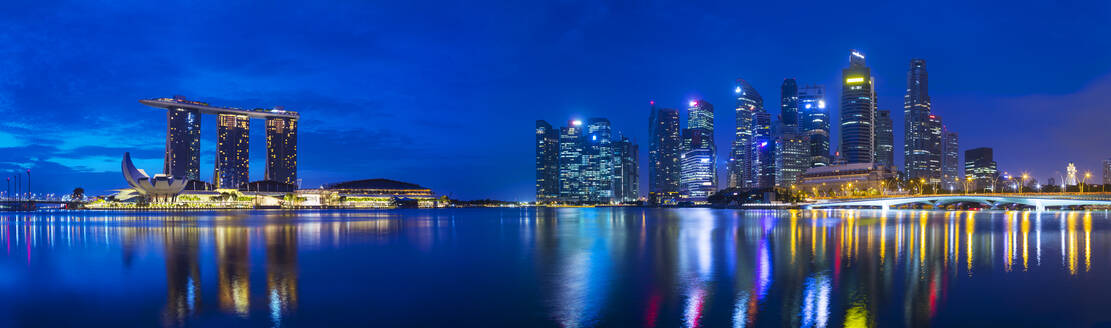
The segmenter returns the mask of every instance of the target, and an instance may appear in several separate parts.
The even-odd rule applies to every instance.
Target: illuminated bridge
[[[222,188],[237,188],[248,182],[248,159],[250,118],[266,119],[266,140],[267,146],[265,179],[288,184],[297,184],[297,123],[300,117],[298,113],[278,107],[271,109],[246,109],[212,106],[204,102],[192,101],[180,96],[138,100],[142,104],[167,110],[166,148],[163,173],[175,177],[199,181],[200,126],[202,114],[217,115],[218,135],[216,161],[212,184]]]
[[[823,200],[803,207],[809,209],[840,208],[874,208],[887,210],[892,208],[909,207],[913,208],[920,207],[943,208],[948,206],[975,205],[994,209],[1023,207],[1043,211],[1049,208],[1074,208],[1095,206],[1104,207],[1111,207],[1111,194],[987,194],[981,195],[969,194],[967,195],[926,195],[899,197],[842,199],[835,199]]]

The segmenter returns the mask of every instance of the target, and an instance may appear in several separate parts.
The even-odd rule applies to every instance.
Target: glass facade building
[[[767,112],[762,110],[755,113],[753,123],[754,139],[752,148],[754,173],[753,171],[754,182],[751,188],[770,188],[775,186],[776,167],[775,154],[775,141],[773,137],[771,125],[771,115]]]
[[[243,184],[249,182],[249,116],[234,114],[221,114],[217,115],[218,123],[218,134],[217,157],[214,169],[214,180],[218,188],[238,189]]]
[[[652,103],[649,122],[649,192],[655,195],[673,194],[679,191],[681,143],[679,110],[667,108],[658,108]]]
[[[686,146],[681,158],[680,194],[685,200],[697,203],[702,203],[706,201],[707,197],[716,191],[715,152],[712,146],[712,135],[705,129],[689,129],[684,130],[684,142]]]
[[[875,154],[874,163],[878,165],[887,166],[894,166],[894,149],[893,122],[889,111],[885,110],[877,110],[875,121]]]
[[[639,156],[638,145],[634,143],[626,137],[622,137],[619,141],[614,142],[615,161],[614,170],[614,189],[613,193],[615,202],[634,202],[638,200],[639,196]]]
[[[874,78],[870,75],[870,69],[865,63],[864,53],[854,50],[850,54],[850,66],[842,70],[842,86],[840,124],[841,131],[840,154],[847,163],[872,163],[874,158],[875,100]]]
[[[552,127],[554,126],[543,120],[536,120],[536,201],[542,203],[549,203],[557,200],[559,196],[558,188],[559,178],[559,132]]]
[[[614,196],[614,154],[611,136],[612,127],[609,120],[604,118],[592,118],[588,120],[586,130],[587,138],[583,140],[586,168],[584,172],[587,191],[587,201],[598,203],[607,203],[612,201]]]
[[[569,126],[560,128],[559,143],[559,197],[561,202],[576,203],[586,201],[586,189],[583,172],[585,168],[583,142],[583,123],[577,120],[569,122]]]
[[[994,161],[992,148],[983,147],[979,148],[971,149],[965,152],[965,176],[972,179],[969,188],[973,191],[982,191],[986,190],[993,191],[996,189],[996,182],[999,176],[996,162]]]
[[[921,59],[912,59],[907,75],[907,88],[904,100],[904,116],[905,121],[904,136],[904,169],[909,179],[926,179],[932,183],[940,182],[942,177],[941,168],[941,152],[940,119],[932,114],[932,106],[928,88],[928,73],[925,60]]]
[[[738,78],[734,91],[736,99],[735,138],[732,144],[728,166],[729,177],[728,182],[728,187],[737,187],[750,188],[755,184],[754,165],[753,167],[754,155],[752,145],[754,134],[754,128],[753,119],[756,112],[764,111],[763,97],[746,81]]]
[[[808,143],[809,159],[809,167],[815,167],[830,165],[830,118],[824,97],[824,88],[820,85],[811,86],[807,85],[799,89],[799,104],[801,112],[800,129]]]
[[[961,167],[959,145],[959,137],[957,133],[943,128],[942,139],[942,182],[946,189],[952,190],[963,189],[963,176],[961,171]]]

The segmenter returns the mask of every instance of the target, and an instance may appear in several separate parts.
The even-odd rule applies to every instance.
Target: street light
[[[1089,179],[1091,175],[1090,171],[1086,171],[1085,173],[1083,182],[1081,186],[1081,193],[1085,192],[1084,191],[1084,185],[1088,184],[1087,183],[1088,178]]]
[[[1021,184],[1019,188],[1019,193],[1021,194],[1023,190],[1022,189],[1022,188],[1025,184],[1025,182],[1029,177],[1028,173],[1023,173],[1021,176]]]

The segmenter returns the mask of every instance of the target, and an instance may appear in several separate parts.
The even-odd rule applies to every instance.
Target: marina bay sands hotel
[[[210,106],[206,103],[188,100],[181,96],[170,98],[161,98],[138,100],[142,104],[167,110],[167,122],[166,145],[163,173],[171,176],[199,180],[200,134],[201,114],[213,114],[218,116],[218,141],[213,183],[219,188],[235,189],[248,182],[249,134],[250,118],[266,119],[267,158],[265,172],[265,180],[297,185],[297,124],[300,117],[298,113],[281,108],[248,110],[236,108]]]

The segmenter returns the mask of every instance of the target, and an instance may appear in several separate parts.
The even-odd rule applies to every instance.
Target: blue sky
[[[139,104],[137,99],[181,95],[219,105],[255,108],[279,105],[301,112],[299,174],[307,187],[344,180],[382,177],[417,183],[459,198],[533,199],[533,120],[544,119],[558,125],[577,117],[607,116],[618,130],[641,144],[642,161],[646,158],[648,101],[675,108],[698,96],[716,105],[718,145],[724,159],[733,129],[732,80],[744,77],[762,94],[770,111],[778,112],[778,87],[784,78],[794,77],[802,84],[824,84],[829,104],[838,107],[840,69],[847,65],[849,48],[865,52],[876,79],[880,108],[894,111],[898,163],[902,163],[902,102],[909,59],[926,58],[935,113],[961,135],[961,148],[994,146],[999,167],[1012,172],[1028,171],[1040,179],[1059,174],[1070,160],[1099,177],[1099,161],[1111,156],[1108,102],[1111,86],[1111,4],[1103,1],[1015,2],[1007,3],[955,1],[873,2],[736,2],[590,1],[326,2],[99,2],[38,1],[0,3],[0,122],[0,172],[33,169],[36,190],[64,192],[81,185],[95,194],[126,186],[119,171],[119,158],[129,150],[141,168],[160,172],[165,130],[165,113]],[[216,135],[214,117],[202,122],[202,178],[211,178]],[[262,121],[252,122],[251,179],[262,179],[265,152]]]

